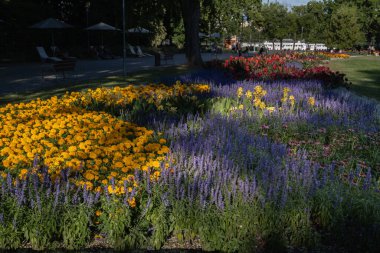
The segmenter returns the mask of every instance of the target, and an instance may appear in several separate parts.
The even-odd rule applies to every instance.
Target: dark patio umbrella
[[[54,30],[71,28],[74,27],[60,20],[52,18],[48,18],[35,24],[31,26],[30,27],[30,28],[35,29],[42,29],[49,30],[51,31],[52,39],[52,46],[54,46]]]
[[[92,31],[101,31],[101,44],[103,47],[103,31],[119,31],[121,30],[105,23],[101,22],[100,23],[93,25],[85,29],[85,30]]]

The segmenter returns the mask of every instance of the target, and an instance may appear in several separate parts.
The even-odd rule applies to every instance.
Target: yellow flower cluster
[[[290,88],[286,87],[283,89],[283,96],[281,100],[282,103],[284,104],[288,101],[289,97],[289,93],[291,90]]]
[[[308,103],[310,106],[314,106],[315,104],[315,98],[313,97],[309,97],[308,99]]]
[[[265,109],[266,107],[266,105],[264,101],[262,101],[262,99],[267,93],[268,92],[261,87],[263,86],[258,85],[254,87],[254,91],[248,90],[244,93],[244,89],[241,87],[238,88],[236,93],[238,98],[242,98],[244,94],[246,99],[251,100],[253,96],[253,103],[255,107],[261,109]],[[244,106],[243,105],[239,105],[239,106],[235,108],[235,107],[231,109],[232,111],[237,110],[243,110],[244,108]]]
[[[206,84],[194,84],[188,85],[178,82],[172,86],[166,86],[162,84],[156,85],[158,84],[142,85],[138,86],[130,85],[126,87],[102,88],[98,88],[94,90],[90,89],[84,92],[77,92],[67,93],[63,98],[71,100],[77,104],[84,107],[88,106],[94,103],[97,104],[104,104],[108,106],[124,106],[132,104],[135,100],[146,100],[149,104],[153,104],[158,108],[162,108],[162,101],[171,98],[179,96],[187,96],[200,93],[206,93],[210,92],[210,86]]]
[[[285,105],[286,105],[288,101],[289,101],[291,108],[294,108],[295,104],[295,97],[293,95],[289,95],[289,94],[291,91],[291,89],[287,87],[286,86],[283,90],[283,97],[281,99],[282,104]]]
[[[290,109],[293,111],[296,105],[296,100],[294,96],[290,95],[291,89],[286,86],[283,90],[283,94],[281,100],[282,105],[278,108],[272,106],[266,105],[264,101],[262,101],[263,97],[267,94],[267,91],[263,89],[263,87],[259,85],[254,87],[254,91],[252,93],[249,89],[244,93],[243,87],[239,87],[237,91],[237,97],[242,98],[245,93],[245,98],[249,100],[253,97],[253,104],[256,109],[264,110],[264,109],[270,113],[272,113],[277,110],[279,111],[283,111],[285,106],[290,105]],[[307,105],[314,106],[316,101],[314,97],[309,97],[307,100]],[[243,104],[231,108],[230,111],[233,112],[239,110],[243,110],[244,108]]]
[[[54,97],[47,100],[38,99],[29,103],[11,104],[0,108],[0,172],[8,171],[21,177],[25,176],[31,166],[36,155],[42,163],[48,166],[50,175],[54,178],[58,177],[62,169],[69,168],[73,171],[78,172],[83,176],[83,180],[77,183],[82,185],[86,184],[90,190],[101,185],[108,185],[111,178],[115,179],[117,187],[111,191],[115,193],[122,193],[121,186],[125,180],[135,187],[133,175],[135,170],[147,170],[152,167],[153,177],[159,177],[160,165],[169,149],[165,144],[167,140],[163,139],[152,141],[153,131],[118,119],[104,112],[89,111],[74,105],[71,97],[65,97],[61,99]]]
[[[240,86],[237,90],[237,97],[240,98],[243,96],[243,88],[241,87]]]
[[[256,86],[255,86],[253,94],[254,98],[253,102],[255,107],[258,108],[263,109],[261,110],[265,109],[266,105],[264,101],[262,101],[262,99],[267,93],[268,92],[261,87],[263,86],[258,85]]]

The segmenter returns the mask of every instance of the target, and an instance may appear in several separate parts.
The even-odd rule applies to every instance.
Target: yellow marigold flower
[[[238,107],[239,110],[243,110],[244,109],[244,105],[242,104],[241,103]]]
[[[96,159],[98,157],[96,153],[94,152],[90,152],[89,157],[92,159]]]
[[[154,179],[157,180],[159,179],[160,175],[160,171],[155,171],[153,174]]]
[[[160,163],[157,161],[153,161],[151,164],[152,167],[159,168],[160,167]]]
[[[87,180],[91,181],[95,179],[95,177],[91,172],[87,171],[84,176]]]
[[[93,188],[93,184],[90,182],[84,182],[83,187],[85,185],[87,190],[92,190]]]
[[[110,184],[107,188],[109,194],[113,194],[117,192],[116,186],[115,188],[111,185]]]
[[[95,214],[98,218],[102,213],[102,211],[98,210],[95,212]]]
[[[74,146],[70,146],[68,149],[69,152],[76,152],[77,150],[78,149]]]
[[[128,204],[131,205],[129,206],[133,208],[136,207],[136,201],[134,197],[130,198],[132,199],[128,199]]]
[[[19,178],[21,179],[25,179],[26,175],[28,172],[28,170],[26,169],[22,169],[19,174]]]

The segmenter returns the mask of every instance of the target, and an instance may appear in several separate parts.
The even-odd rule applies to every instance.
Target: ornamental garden
[[[378,252],[380,235],[380,106],[378,101],[353,94],[344,75],[331,70],[323,63],[332,58],[348,58],[345,54],[321,53],[291,53],[249,57],[232,57],[224,61],[213,61],[208,64],[209,69],[178,77],[163,84],[138,85],[132,84],[121,87],[91,89],[48,99],[4,105],[0,110],[0,248],[7,249],[29,248],[38,249],[83,249],[99,242],[102,246],[116,250],[147,249],[162,249],[171,237],[180,242],[197,243],[202,250],[233,252],[281,252],[295,250]]]

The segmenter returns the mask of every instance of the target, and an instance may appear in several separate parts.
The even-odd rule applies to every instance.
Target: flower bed
[[[318,52],[318,54],[325,56],[331,59],[335,58],[340,59],[346,59],[350,58],[350,55],[343,53],[338,53],[322,52]]]
[[[292,79],[305,80],[321,80],[325,86],[330,88],[348,85],[344,74],[332,71],[327,67],[323,66],[319,66],[320,60],[318,57],[311,57],[307,55],[299,54],[293,54],[289,55],[273,55],[257,56],[249,58],[239,57],[230,57],[224,64],[224,68],[230,73],[231,73],[236,80],[288,80]]]
[[[2,108],[1,121],[2,161],[13,162],[11,168],[0,167],[6,174],[0,181],[0,248],[16,248],[30,246],[36,249],[55,248],[58,240],[64,248],[79,249],[89,246],[90,242],[102,242],[116,249],[160,249],[171,236],[181,242],[196,241],[206,250],[229,252],[285,252],[288,248],[317,250],[322,249],[377,252],[380,235],[379,155],[380,135],[380,108],[378,102],[357,96],[344,89],[326,90],[321,80],[298,80],[290,79],[267,82],[233,81],[225,85],[212,82],[208,85],[183,87],[184,92],[174,92],[173,88],[156,86],[103,89],[81,93],[68,94],[62,98],[7,106]],[[129,99],[139,92],[157,115],[146,122],[150,129],[119,120],[102,110],[114,113],[116,109],[135,110],[141,98]],[[32,169],[22,172],[25,168],[32,165],[34,157],[27,152],[18,150],[29,146],[33,149],[43,149],[34,165],[59,156],[66,153],[79,160],[81,148],[88,148],[83,162],[69,171],[62,168],[73,159],[47,167],[39,166],[37,175]],[[181,114],[183,97],[189,98],[189,102],[203,104],[202,110]],[[176,118],[172,117],[174,112],[159,114],[173,107],[173,103],[177,103]],[[101,185],[101,191],[92,191],[85,181],[93,183],[94,190]],[[23,159],[18,162],[18,154],[24,154]],[[100,165],[96,164],[98,157],[102,158]],[[84,146],[87,140],[91,140],[91,145]]]
[[[86,184],[87,188],[100,190],[100,185],[107,185],[112,177],[118,184],[117,192],[122,190],[124,180],[132,181],[134,170],[141,170],[146,171],[150,168],[159,174],[160,163],[168,152],[165,139],[153,140],[153,131],[118,119],[104,112],[90,111],[83,108],[98,106],[102,104],[112,108],[118,106],[124,108],[131,106],[137,101],[145,101],[149,104],[153,104],[158,110],[163,110],[166,102],[169,98],[184,96],[192,96],[198,93],[210,92],[208,85],[192,85],[188,86],[178,83],[173,86],[158,85],[118,87],[111,89],[103,88],[80,93],[76,92],[66,95],[59,99],[55,97],[47,100],[38,100],[28,103],[10,104],[0,109],[0,155],[2,162],[4,176],[9,172],[23,178],[30,168],[38,161],[34,166],[47,165],[54,181],[63,169],[69,169],[74,173],[79,172],[84,178],[77,183]]]

